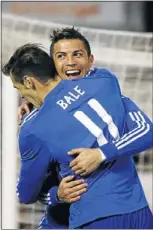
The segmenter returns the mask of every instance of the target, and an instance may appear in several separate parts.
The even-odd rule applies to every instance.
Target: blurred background
[[[2,2],[2,64],[4,64],[16,49],[27,42],[41,43],[48,52],[50,43],[48,38],[53,29],[63,27],[67,25],[72,25],[80,28],[83,35],[87,37],[91,45],[92,52],[95,57],[95,66],[101,67],[105,67],[115,73],[119,80],[123,94],[132,98],[145,113],[152,119],[152,47],[153,17],[153,2]],[[2,229],[33,229],[38,227],[38,224],[44,213],[44,206],[38,202],[32,205],[27,205],[19,204],[16,195],[16,182],[18,177],[20,166],[20,162],[17,143],[17,134],[18,130],[17,119],[17,109],[21,101],[17,93],[13,88],[9,79],[2,75],[1,83],[2,89],[2,189]],[[142,153],[134,158],[149,204],[152,210],[152,165],[152,150]]]
[[[2,2],[2,12],[12,13],[16,15],[20,15],[29,18],[33,18],[55,22],[68,24],[70,23],[77,26],[82,26],[96,28],[122,30],[139,31],[143,31],[152,32],[153,24],[153,3],[150,1],[140,2],[127,2],[121,1],[123,2]]]

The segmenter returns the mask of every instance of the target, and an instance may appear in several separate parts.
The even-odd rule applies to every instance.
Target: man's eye
[[[60,54],[56,56],[58,57],[56,58],[60,59],[63,59],[64,58],[64,54]]]
[[[81,57],[82,55],[82,53],[75,53],[74,55],[78,57]]]

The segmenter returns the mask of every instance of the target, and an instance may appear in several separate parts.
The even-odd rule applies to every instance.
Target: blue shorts
[[[97,220],[84,225],[78,228],[85,229],[153,229],[153,216],[151,211],[148,206],[144,208],[139,210],[131,213],[127,214],[118,215],[105,218],[101,218]]]

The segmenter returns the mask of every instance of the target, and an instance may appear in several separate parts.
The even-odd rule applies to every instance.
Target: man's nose
[[[76,64],[75,60],[73,56],[68,56],[67,61],[67,65],[75,65]]]

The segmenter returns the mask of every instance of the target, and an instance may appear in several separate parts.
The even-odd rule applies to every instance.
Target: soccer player
[[[152,227],[152,215],[149,209],[139,180],[131,157],[137,150],[141,151],[152,146],[152,123],[141,110],[137,114],[134,107],[129,103],[132,113],[127,115],[122,99],[116,78],[109,72],[105,70],[93,70],[93,75],[83,79],[70,81],[61,81],[59,77],[52,76],[47,67],[48,62],[44,56],[43,52],[38,49],[33,52],[33,46],[29,50],[22,46],[15,54],[4,69],[4,74],[10,74],[13,84],[29,101],[33,100],[33,104],[37,106],[41,106],[39,112],[32,116],[26,127],[23,125],[21,129],[19,141],[23,162],[22,161],[21,176],[22,180],[19,183],[19,187],[21,198],[30,201],[38,196],[44,180],[52,163],[58,161],[60,168],[60,172],[63,177],[74,173],[68,165],[73,157],[66,155],[70,148],[78,147],[91,148],[93,153],[102,152],[102,156],[106,156],[101,165],[91,174],[86,177],[88,184],[88,191],[82,195],[81,200],[71,205],[70,210],[70,227],[76,228],[80,227],[85,228],[142,228],[142,226],[146,228]],[[130,123],[137,123],[137,129],[127,134],[127,127]],[[27,197],[24,197],[24,190],[29,187]],[[139,138],[139,149],[135,144]],[[30,181],[25,180],[31,175]],[[125,124],[125,117],[129,121]],[[146,143],[141,143],[143,139]],[[118,113],[115,112],[117,107]]]

